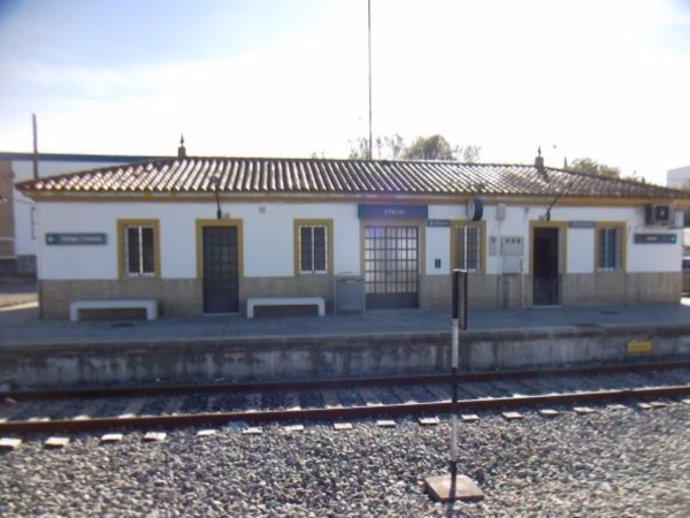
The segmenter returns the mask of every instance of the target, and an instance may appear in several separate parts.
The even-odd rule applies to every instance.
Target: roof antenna
[[[178,148],[178,158],[186,158],[186,149],[184,145],[184,137],[182,133],[181,135],[180,141],[180,145]]]

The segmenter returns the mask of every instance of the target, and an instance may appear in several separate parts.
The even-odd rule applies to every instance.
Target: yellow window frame
[[[309,275],[332,275],[334,270],[333,266],[334,256],[333,219],[295,219],[293,222],[293,242],[294,274],[295,277]],[[326,228],[326,272],[302,272],[300,268],[300,228],[305,226],[322,226]]]
[[[116,223],[117,241],[118,271],[119,279],[150,278],[160,278],[161,273],[160,260],[160,225],[158,219],[118,219]],[[149,227],[153,229],[153,236],[154,272],[151,274],[131,274],[126,271],[125,248],[125,230],[131,227]]]

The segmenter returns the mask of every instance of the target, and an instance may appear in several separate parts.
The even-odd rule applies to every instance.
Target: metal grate
[[[203,293],[204,313],[235,313],[239,311],[239,299],[237,232],[237,227],[203,227]]]
[[[366,226],[365,230],[364,251],[365,275],[365,287],[367,295],[367,304],[371,307],[399,307],[416,306],[418,289],[418,228],[413,226],[393,226],[389,227],[375,226]]]

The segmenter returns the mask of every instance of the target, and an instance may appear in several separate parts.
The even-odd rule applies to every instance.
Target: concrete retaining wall
[[[440,333],[313,337],[237,339],[169,342],[105,343],[65,346],[45,345],[39,346],[3,347],[0,353],[0,382],[20,387],[91,385],[110,383],[142,383],[154,381],[205,381],[221,378],[240,381],[356,377],[447,372],[449,368],[450,334]],[[527,367],[553,367],[594,362],[619,361],[641,356],[627,353],[627,343],[632,340],[652,340],[653,352],[643,355],[652,358],[690,356],[690,326],[641,327],[525,329],[471,332],[463,336],[461,357],[464,369],[479,370]]]

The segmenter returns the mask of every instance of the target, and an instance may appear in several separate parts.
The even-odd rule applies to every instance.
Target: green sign
[[[674,244],[677,242],[677,238],[676,234],[660,233],[635,233],[634,236],[634,244]]]
[[[107,242],[107,237],[105,233],[45,233],[45,241],[46,245],[105,245]]]

